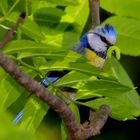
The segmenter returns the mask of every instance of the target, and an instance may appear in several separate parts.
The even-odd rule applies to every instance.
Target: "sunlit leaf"
[[[4,15],[7,13],[8,9],[8,1],[6,0],[1,0],[0,3],[0,10],[3,14]]]
[[[14,53],[18,54],[19,52],[19,56],[20,58],[20,54],[23,58],[22,54],[23,56],[25,52],[25,54],[26,54],[30,53],[28,54],[34,55],[36,53],[43,53],[58,52],[62,52],[65,50],[59,47],[52,46],[41,43],[39,43],[29,40],[15,40],[10,42],[3,48],[3,51],[8,54],[16,54]]]
[[[62,86],[66,85],[67,86],[72,84],[76,84],[77,83],[86,81],[90,79],[91,75],[86,75],[85,73],[81,73],[76,71],[72,71],[70,72],[60,79],[57,83],[58,86]]]
[[[38,99],[33,97],[34,98],[30,98],[26,104],[23,110],[23,118],[22,116],[20,127],[25,128],[31,132],[34,133],[37,128],[42,120],[43,120],[43,118],[47,112],[49,108],[46,104],[42,102]]]
[[[5,78],[3,78],[0,82],[0,90],[1,88],[0,97],[0,101],[1,105],[0,103],[0,108],[3,110],[7,109],[12,103],[16,101],[17,98],[21,95],[24,90],[20,85],[19,87],[19,84],[12,78],[8,75],[6,75]]]
[[[101,0],[101,7],[108,11],[117,15],[127,16],[136,18],[140,18],[139,14],[140,10],[139,9],[140,1],[138,0],[122,0],[124,1],[118,0],[112,0],[114,1],[110,0],[105,0],[107,1]]]
[[[90,81],[84,82],[86,83],[82,86],[80,88],[77,94],[76,95],[76,99],[85,99],[95,97],[100,97],[104,96],[108,97],[115,98],[132,90],[133,90],[133,89],[126,86],[122,85],[118,82],[107,80],[92,80],[94,81]]]
[[[140,99],[138,95],[135,91],[136,90],[132,90],[130,91],[125,94],[123,94],[114,98],[110,98],[106,97],[101,98],[83,103],[85,105],[94,109],[96,109],[100,107],[101,105],[105,104],[109,105],[109,106],[111,109],[111,116],[116,119],[121,120],[136,119],[134,118],[140,115]]]
[[[66,7],[65,11],[66,15],[62,16],[62,20],[61,21],[56,27],[56,28],[47,29],[45,30],[44,28],[43,32],[45,32],[46,36],[46,40],[43,42],[47,42],[47,43],[52,45],[61,46],[65,48],[69,48],[71,47],[78,41],[81,34],[88,18],[89,10],[88,1],[86,0],[82,0],[79,5],[75,5]]]
[[[71,102],[69,106],[69,107],[72,111],[74,114],[75,118],[78,123],[80,123],[80,115],[79,110],[77,105]]]
[[[28,131],[25,129],[21,129],[12,124],[11,118],[11,114],[4,112],[0,112],[0,118],[1,122],[0,129],[1,130],[0,135],[0,139],[3,140],[7,140],[9,139],[20,140],[18,139],[23,140],[28,139],[32,140],[36,140],[38,139],[37,136],[33,135]]]
[[[111,66],[110,67],[113,74],[116,79],[123,85],[125,85],[129,87],[134,87],[134,86],[129,76],[125,70],[119,62],[118,62],[113,56],[111,60],[110,58],[110,62]]]

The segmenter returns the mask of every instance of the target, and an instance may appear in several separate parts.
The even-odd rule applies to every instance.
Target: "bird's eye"
[[[101,40],[106,43],[108,42],[105,37],[101,36],[100,35]]]
[[[105,37],[101,36],[100,35],[100,39],[109,46],[111,46],[111,45]]]

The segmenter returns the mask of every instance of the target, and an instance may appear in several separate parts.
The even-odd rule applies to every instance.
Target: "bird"
[[[80,39],[71,49],[82,56],[86,57],[89,62],[93,65],[99,68],[101,68],[103,67],[107,57],[107,50],[111,47],[116,43],[116,36],[117,38],[116,30],[113,26],[109,24],[106,24],[102,26],[97,26],[94,28],[93,28],[83,35]],[[40,84],[45,87],[47,88],[50,84],[51,83],[57,82],[58,80],[69,72],[68,70],[64,70],[60,71],[50,71],[46,74],[45,78],[41,80]],[[21,110],[16,116],[14,120],[13,119],[14,124],[17,124],[21,119],[23,115],[23,110]]]
[[[103,27],[99,26],[96,27],[83,35],[78,43],[75,44],[72,48],[72,50],[86,57],[89,62],[97,67],[102,68],[107,57],[107,50],[111,47],[116,43],[116,32],[115,28],[111,25],[109,24],[105,24]]]

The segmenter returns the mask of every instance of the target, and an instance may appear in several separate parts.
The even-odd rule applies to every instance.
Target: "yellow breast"
[[[87,48],[85,48],[86,56],[86,57],[91,64],[97,66],[95,67],[99,67],[102,68],[104,64],[105,61],[106,60],[100,57],[94,52]]]

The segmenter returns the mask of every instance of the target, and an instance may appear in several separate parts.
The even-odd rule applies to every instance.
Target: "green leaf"
[[[120,61],[117,61],[113,56],[111,60],[110,58],[110,62],[111,66],[110,67],[113,74],[116,80],[117,78],[118,82],[119,82],[123,85],[125,85],[129,87],[133,88],[134,86],[129,76],[125,70],[119,62]]]
[[[58,5],[62,5],[60,6],[64,5],[62,6],[71,5],[75,5],[80,3],[82,1],[80,0],[73,0],[75,1],[67,0],[58,0],[60,1],[56,0],[46,0],[49,2],[54,3]]]
[[[58,6],[54,3],[49,2],[46,0],[29,0],[30,2],[30,6],[31,8],[30,9],[32,14],[34,14],[38,9],[43,8],[51,7],[55,7]]]
[[[61,138],[62,140],[66,140],[67,138],[67,133],[68,135],[67,129],[63,121],[61,123]]]
[[[118,15],[127,16],[136,18],[140,18],[139,14],[140,10],[139,8],[140,2],[139,0],[122,0],[124,1],[118,0],[112,0],[114,1],[110,0],[105,0],[107,1],[101,0],[101,7],[106,10],[112,13],[114,13]]]
[[[49,7],[47,8],[46,6],[45,8],[41,8],[37,10],[34,14],[34,19],[37,23],[42,24],[45,26],[47,24],[49,27],[49,24],[54,23],[59,23],[60,19],[61,21],[61,16],[65,15],[65,12],[57,8]]]
[[[74,23],[69,25],[67,29],[68,29],[68,30],[64,32],[62,46],[64,46],[68,48],[71,48],[79,39],[86,23],[88,18],[89,12],[89,7],[88,3],[89,4],[87,0],[82,0],[79,5],[75,6],[68,6],[65,11],[67,14],[73,18]]]
[[[36,58],[33,57],[32,59],[35,67],[37,67],[37,68],[43,65],[47,65],[47,60],[43,57],[34,57]],[[45,73],[44,76],[46,73],[45,71]]]
[[[22,87],[20,87],[18,83],[12,78],[8,75],[6,75],[5,78],[3,78],[0,82],[0,90],[1,88],[0,97],[0,103],[1,101],[0,108],[2,110],[6,110],[11,104],[15,102],[17,98],[21,95],[24,90]]]
[[[77,105],[71,102],[69,105],[69,107],[72,111],[74,114],[75,118],[79,124],[80,122],[80,115],[79,110]]]
[[[40,29],[38,25],[33,21],[28,18],[26,18],[23,24],[22,26],[21,24],[21,29],[23,33],[33,39],[39,41],[37,40],[41,40],[45,39],[44,35],[42,34]]]
[[[17,53],[15,54],[19,53],[19,57],[22,58],[26,56],[27,57],[26,55],[28,54],[28,56],[32,55],[32,56],[36,54],[36,53],[41,55],[41,53],[45,53],[46,55],[46,53],[55,52],[61,52],[62,50],[62,53],[64,49],[63,49],[59,47],[52,46],[41,43],[37,43],[33,41],[29,40],[14,40],[12,41],[11,41],[7,44],[6,45],[3,49],[4,52],[8,54],[12,54]]]
[[[114,17],[108,18],[105,22],[105,23],[109,23],[116,27],[117,33],[117,46],[120,47],[121,53],[125,54],[126,55],[139,56],[140,54],[139,43],[140,45],[140,21],[135,19],[123,17],[115,16]]]
[[[4,38],[7,31],[7,29],[10,29],[8,28],[2,24],[0,24],[0,32],[1,30],[0,36],[0,40],[2,40]]]
[[[42,40],[45,38],[43,34],[41,32],[40,28],[34,21],[27,17],[27,19],[26,17],[23,23],[20,27],[23,33],[32,39],[37,41]],[[17,21],[19,15],[20,14],[16,12],[12,12],[11,15],[6,18],[6,20],[14,24],[15,24],[16,20]]]
[[[1,0],[0,3],[0,10],[3,14],[4,15],[7,13],[8,9],[8,1],[6,0]]]
[[[24,139],[31,140],[36,140],[38,139],[37,136],[33,135],[28,131],[25,129],[21,129],[18,127],[12,124],[11,118],[11,114],[10,114],[6,112],[0,112],[0,118],[1,122],[0,129],[0,139],[3,140],[13,139],[14,140],[20,140],[18,139],[22,140],[26,140]]]
[[[118,120],[123,120],[136,119],[134,118],[140,115],[140,99],[138,95],[135,90],[132,90],[126,93],[121,95],[114,98],[104,97],[106,98],[101,98],[94,100],[83,103],[82,104],[87,106],[93,109],[96,109],[100,107],[100,106],[104,104],[109,105],[109,106],[111,109],[111,117]]]
[[[60,23],[54,29],[53,27],[48,29],[44,29],[44,27],[42,32],[46,34],[46,40],[44,42],[49,44],[52,45],[61,46],[65,48],[69,48],[73,46],[73,44],[74,44],[78,41],[81,34],[83,30],[84,26],[86,23],[88,17],[89,11],[88,1],[86,0],[82,0],[79,5],[67,6],[65,10],[66,15],[62,16]]]
[[[25,129],[31,132],[31,133],[35,133],[36,130],[43,119],[49,108],[46,104],[41,101],[40,99],[36,98],[33,95],[33,97],[29,99],[25,106],[23,110],[23,117],[21,121],[20,127],[23,128],[27,128]]]
[[[7,74],[1,66],[0,71],[0,80],[4,79],[7,75]]]
[[[67,54],[63,55],[63,56],[60,60],[60,58],[56,61],[57,60],[53,61],[48,61],[48,65],[42,66],[38,69],[43,70],[51,70],[49,69],[53,70],[66,69],[73,70],[89,74],[107,77],[109,77],[109,75],[102,70],[86,62],[86,59],[83,57],[82,57],[76,53],[72,51],[71,51],[66,55]],[[57,58],[57,54],[55,57]]]
[[[42,66],[38,69],[43,70],[47,69],[45,70],[51,70],[49,69],[54,70],[60,70],[64,69],[73,70],[81,72],[88,74],[105,77],[109,77],[110,76],[105,74],[107,73],[105,73],[101,70],[97,68],[96,67],[89,64],[88,63],[78,62],[74,63],[76,62],[63,61],[59,61],[55,62],[55,61],[48,62],[48,65],[46,66]]]
[[[83,82],[89,80],[90,80],[91,76],[92,75],[86,75],[85,73],[81,73],[76,71],[72,71],[70,72],[60,79],[57,83],[58,86],[62,86],[66,85],[67,86],[79,83],[79,82]]]
[[[94,81],[89,81],[85,82],[85,84],[79,88],[78,93],[76,95],[75,100],[80,99],[86,99],[94,97],[104,97],[104,96],[106,97],[115,98],[132,90],[133,90],[133,89],[123,85],[118,82],[114,81],[106,80],[92,80]]]
[[[77,23],[79,26],[80,24],[81,31],[82,31],[87,20],[89,13],[89,4],[87,0],[82,0],[79,5],[75,6],[70,6],[66,8],[66,13],[70,15],[72,18],[73,16],[73,18],[76,24]]]
[[[13,119],[15,119],[15,117],[19,112],[20,111],[21,111],[28,100],[29,95],[28,90],[27,92],[24,88],[20,95],[13,103],[8,109],[12,112],[14,113],[12,114],[15,114]],[[33,70],[22,66],[23,67],[20,67],[21,70],[27,74],[33,79],[37,76],[37,72]]]

